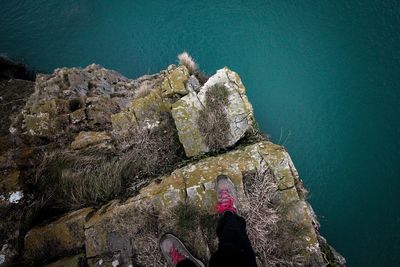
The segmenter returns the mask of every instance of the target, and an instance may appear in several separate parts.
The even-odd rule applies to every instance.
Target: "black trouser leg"
[[[217,228],[217,234],[219,241],[219,246],[217,251],[211,257],[209,264],[210,267],[232,266],[249,267],[257,266],[254,252],[246,232],[246,223],[243,218],[232,212],[226,211],[219,221]]]
[[[186,259],[184,260],[179,262],[176,266],[177,267],[196,267],[196,264],[192,261],[188,259]]]

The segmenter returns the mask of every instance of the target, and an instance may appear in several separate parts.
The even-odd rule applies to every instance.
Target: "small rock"
[[[178,67],[169,71],[168,75],[164,79],[162,82],[161,87],[161,93],[163,97],[170,97],[174,95],[174,94],[185,95],[189,92],[186,88],[186,81],[187,81],[189,77],[189,73],[186,67],[184,66],[180,66]]]
[[[191,75],[188,80],[187,83],[186,87],[189,92],[193,91],[197,92],[199,91],[201,86],[198,80],[195,75]]]
[[[19,202],[23,197],[24,195],[22,191],[15,191],[17,192],[12,192],[9,197],[8,200],[10,203],[14,203],[15,204]]]
[[[82,131],[76,136],[74,141],[71,144],[71,148],[75,150],[86,148],[86,147],[103,143],[110,140],[111,136],[106,132],[88,132]]]

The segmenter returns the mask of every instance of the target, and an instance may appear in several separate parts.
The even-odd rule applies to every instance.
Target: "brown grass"
[[[121,180],[119,174],[120,170],[120,166],[115,158],[109,159],[105,156],[97,153],[99,151],[87,151],[83,154],[72,152],[67,152],[51,154],[45,158],[38,171],[36,177],[36,185],[40,196],[47,202],[55,207],[74,209],[84,206],[93,205],[98,205],[116,197],[120,192],[122,188]]]
[[[111,232],[121,240],[117,244],[121,247],[114,247],[121,252],[123,258],[128,259],[132,259],[133,266],[167,266],[159,249],[159,211],[151,204],[146,202],[142,202],[125,210],[117,216],[112,217],[104,224],[105,230]]]
[[[204,109],[199,112],[198,124],[200,132],[204,139],[206,144],[213,152],[226,147],[228,143],[230,125],[227,119],[226,108],[225,108],[228,103],[228,99],[229,93],[227,89],[221,84],[217,84],[208,89],[205,96],[205,105]]]
[[[182,159],[183,151],[171,118],[167,116],[155,129],[137,129],[117,138],[118,155],[96,149],[88,149],[76,152],[59,152],[48,155],[39,167],[36,175],[35,182],[37,197],[44,199],[50,206],[70,209],[74,209],[91,205],[99,205],[126,193],[128,189],[133,188],[138,189],[153,178],[173,171]]]
[[[160,120],[160,124],[156,127],[152,129],[138,128],[123,135],[117,138],[117,146],[122,154],[119,161],[122,168],[121,173],[123,183],[131,187],[135,187],[137,183],[171,172],[175,169],[184,156],[183,149],[178,137],[174,122],[170,114],[164,114],[165,116]]]
[[[263,171],[258,171],[244,174],[245,188],[245,192],[249,202],[249,207],[245,208],[243,215],[247,223],[247,231],[257,257],[262,266],[304,266],[304,258],[300,255],[305,246],[301,241],[299,235],[303,231],[302,226],[293,222],[287,220],[280,208],[275,202],[278,195],[277,186],[274,180],[275,179],[271,171],[267,169]]]
[[[185,51],[178,55],[179,64],[185,66],[188,70],[190,74],[194,74],[198,72],[198,66],[197,64],[191,56]]]
[[[136,89],[134,93],[134,98],[141,98],[146,96],[152,92],[154,88],[153,86],[155,86],[149,81],[145,81],[141,83],[139,88]]]

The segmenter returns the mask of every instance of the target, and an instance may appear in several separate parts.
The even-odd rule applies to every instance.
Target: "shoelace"
[[[222,190],[220,194],[220,200],[217,204],[216,209],[218,213],[219,214],[223,213],[223,212],[228,210],[233,212],[236,213],[237,213],[237,209],[234,207],[234,203],[235,199],[229,194],[228,190]]]
[[[182,254],[174,247],[170,250],[169,254],[171,258],[172,262],[174,265],[175,266],[181,261],[187,258]]]

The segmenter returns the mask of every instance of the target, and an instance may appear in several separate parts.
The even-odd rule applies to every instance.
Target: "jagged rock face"
[[[112,119],[115,114],[128,107],[135,98],[135,92],[144,82],[148,88],[156,87],[160,83],[164,75],[162,72],[157,75],[149,76],[135,80],[131,80],[114,71],[105,69],[98,65],[92,64],[84,69],[70,68],[56,69],[52,75],[38,75],[35,87],[35,92],[30,98],[27,104],[27,108],[23,111],[24,119],[24,126],[32,136],[36,136],[45,137],[51,139],[64,135],[68,135],[69,132],[78,132],[81,130],[92,130],[99,131],[112,129],[112,122],[118,119]],[[119,123],[114,123],[117,128]],[[127,121],[122,121],[123,125]]]
[[[245,88],[239,76],[234,72],[225,67],[209,78],[207,82],[201,87],[199,92],[192,91],[173,104],[172,112],[178,132],[180,140],[184,147],[186,155],[190,157],[209,152],[211,148],[207,141],[201,128],[202,126],[199,122],[201,111],[212,113],[224,112],[226,121],[228,125],[227,129],[220,129],[225,131],[226,141],[218,148],[225,148],[233,145],[249,131],[253,122],[253,112],[252,107],[246,96]],[[226,89],[227,99],[222,110],[214,110],[211,108],[206,111],[208,102],[207,99],[207,93],[212,87],[218,85]],[[210,125],[214,122],[209,121]]]
[[[42,166],[43,155],[60,155],[64,157],[55,173],[61,172],[61,178],[69,177],[68,184],[75,179],[85,179],[88,172],[92,174],[85,186],[92,189],[91,181],[96,182],[97,193],[102,194],[102,190],[108,190],[107,183],[111,181],[121,185],[123,179],[130,179],[120,194],[131,194],[125,202],[114,198],[114,192],[101,202],[91,201],[81,205],[69,206],[70,210],[96,205],[96,208],[84,208],[70,212],[53,221],[33,227],[24,237],[24,251],[17,251],[18,231],[0,235],[1,255],[6,257],[6,266],[11,266],[13,257],[20,254],[28,265],[55,260],[48,266],[75,266],[83,264],[94,266],[165,265],[158,250],[158,237],[165,231],[179,231],[180,219],[190,230],[191,236],[186,236],[202,259],[207,260],[216,247],[213,227],[203,221],[213,217],[216,202],[215,179],[220,173],[230,176],[235,185],[239,201],[239,210],[244,213],[251,211],[251,203],[246,186],[248,173],[270,173],[276,198],[274,202],[278,209],[285,210],[284,219],[301,226],[302,231],[295,236],[301,243],[301,256],[307,262],[322,265],[323,261],[321,250],[337,258],[336,254],[318,234],[318,224],[311,208],[304,198],[304,192],[296,170],[286,150],[260,138],[255,123],[252,108],[239,75],[227,68],[223,68],[201,85],[195,75],[190,76],[186,67],[170,65],[166,71],[132,80],[93,64],[84,69],[70,68],[56,69],[52,75],[38,75],[35,85],[35,89],[18,118],[12,121],[12,134],[7,135],[7,140],[13,142],[2,148],[0,156],[0,202],[1,214],[17,205],[19,209],[31,204],[35,192],[21,190],[21,181],[34,179]],[[190,205],[190,209],[198,218],[189,223],[175,214],[182,203]],[[18,230],[21,222],[17,221],[13,229]],[[37,188],[50,187],[45,182]],[[66,195],[57,201],[67,201]],[[0,231],[5,227],[0,221]],[[211,150],[214,156],[206,156]],[[69,161],[71,165],[61,167]],[[240,146],[236,143],[243,138]],[[108,179],[97,180],[100,176]],[[86,194],[84,189],[78,193]],[[77,167],[84,168],[78,172]]]

